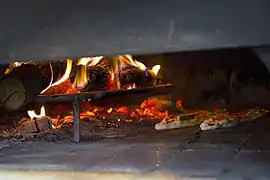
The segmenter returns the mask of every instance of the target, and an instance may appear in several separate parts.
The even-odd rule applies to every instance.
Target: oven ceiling
[[[0,3],[0,20],[1,24],[0,33],[0,55],[1,59],[0,63],[4,63],[13,60],[51,60],[72,57],[95,55],[112,55],[126,53],[138,54],[145,53],[180,51],[206,49],[225,47],[250,46],[270,45],[270,0],[242,0],[228,1],[206,0],[202,1],[192,0],[172,0],[168,1],[144,0],[78,0],[69,2],[50,0],[37,1],[35,0],[11,0]]]

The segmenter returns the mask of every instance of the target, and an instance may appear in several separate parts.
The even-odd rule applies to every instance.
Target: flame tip
[[[161,65],[156,65],[152,67],[152,71],[153,71],[155,75],[158,75],[159,71],[161,67]]]
[[[40,114],[36,114],[34,110],[29,110],[27,111],[28,115],[32,120],[36,118],[40,118],[46,116],[45,108],[43,105],[40,110]]]

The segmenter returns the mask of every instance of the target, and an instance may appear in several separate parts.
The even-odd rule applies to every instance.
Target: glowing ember
[[[40,110],[40,114],[36,114],[34,110],[31,110],[27,111],[28,115],[31,119],[38,118],[40,118],[46,116],[45,109],[45,108],[43,105]]]
[[[123,106],[121,107],[117,109],[116,108],[116,112],[123,113],[124,114],[128,114],[128,108],[125,106]]]
[[[107,110],[107,113],[111,113],[113,109],[111,108]]]
[[[102,77],[98,79],[100,74],[94,72],[100,72],[104,71],[104,80],[105,88],[108,90],[113,90],[122,88],[129,89],[142,87],[145,86],[137,82],[141,77],[146,79],[142,79],[143,83],[148,82],[148,80],[145,76],[150,73],[150,76],[155,78],[161,68],[160,64],[153,66],[151,70],[142,63],[132,58],[132,55],[124,55],[111,58],[103,58],[103,56],[91,57],[84,57],[79,59],[76,66],[76,74],[73,82],[71,83],[69,78],[72,70],[72,60],[68,59],[66,62],[66,67],[64,75],[57,81],[53,83],[54,76],[52,73],[50,85],[41,92],[48,95],[51,94],[64,94],[69,92],[73,93],[77,93],[87,86],[90,83],[98,81],[102,81]],[[149,98],[141,103],[140,107],[115,106],[113,107],[99,107],[92,104],[92,101],[84,102],[85,107],[81,104],[83,110],[80,114],[80,119],[85,120],[105,120],[109,119],[110,124],[112,120],[119,122],[133,122],[152,119],[155,120],[161,120],[166,117],[168,117],[168,111],[170,103],[153,98]],[[58,109],[53,117],[57,116],[57,118],[53,119],[55,127],[61,127],[63,123],[73,123],[73,117],[72,110],[62,109]],[[30,119],[46,116],[44,106],[42,106],[40,114],[37,114],[33,111],[28,111],[28,115],[32,118]],[[121,82],[124,81],[123,87],[120,83],[120,74],[121,72]],[[53,73],[52,64],[50,63],[51,72]],[[178,106],[181,106],[181,102],[178,102]],[[122,77],[129,77],[127,80]],[[123,72],[127,74],[123,76]],[[98,68],[101,67],[101,70]]]

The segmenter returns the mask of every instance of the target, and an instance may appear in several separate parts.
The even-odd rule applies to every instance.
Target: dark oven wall
[[[215,1],[211,0],[199,1],[194,1],[172,0],[169,2],[165,1],[147,0],[116,0],[112,1],[98,0],[86,0],[66,1],[63,5],[62,1],[49,0],[43,1],[28,0],[20,1],[11,0],[1,3],[0,10],[1,27],[0,32],[0,60],[2,64],[14,60],[54,60],[84,56],[105,55],[113,55],[126,53],[139,54],[207,49],[231,47],[243,47],[270,45],[270,38],[269,34],[270,28],[269,20],[270,20],[269,0],[257,0]]]
[[[250,49],[228,49],[226,50],[217,50],[209,51],[191,52],[164,54],[160,55],[137,56],[136,58],[151,67],[156,64],[161,64],[161,72],[164,79],[175,84],[176,88],[174,93],[177,98],[182,100],[185,107],[196,108],[203,108],[226,107],[235,110],[248,107],[259,106],[270,106],[270,95],[269,84],[270,76],[266,61],[262,62],[260,57]]]

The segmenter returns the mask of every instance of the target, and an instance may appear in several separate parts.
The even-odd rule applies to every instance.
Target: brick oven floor
[[[244,125],[233,128],[209,132],[200,132],[198,127],[177,130],[158,132],[151,131],[132,137],[112,139],[105,139],[92,142],[82,142],[78,144],[68,143],[37,143],[32,142],[5,144],[1,144],[0,157],[0,176],[4,170],[31,170],[43,170],[60,172],[86,172],[93,173],[116,172],[120,173],[125,172],[145,175],[150,174],[161,173],[184,177],[197,177],[227,179],[270,179],[270,121],[268,117],[256,122]]]

